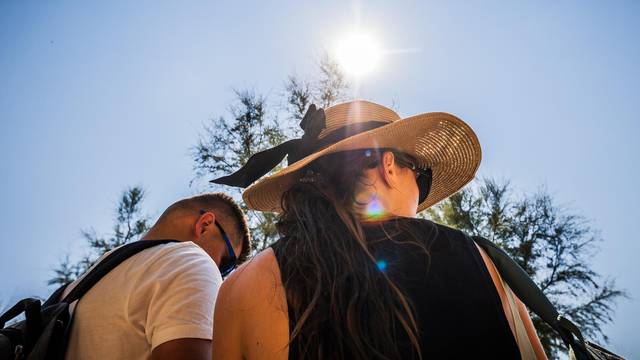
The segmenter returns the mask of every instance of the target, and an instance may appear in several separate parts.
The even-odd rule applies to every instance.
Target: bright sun
[[[355,32],[344,38],[338,45],[336,49],[336,58],[339,63],[347,73],[356,76],[360,76],[374,70],[378,65],[381,55],[381,50],[378,44],[373,37],[363,33]]]

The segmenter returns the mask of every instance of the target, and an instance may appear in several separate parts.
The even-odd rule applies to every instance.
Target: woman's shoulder
[[[229,276],[222,284],[215,307],[215,319],[214,328],[220,328],[222,331],[214,331],[214,355],[217,351],[221,354],[213,358],[262,358],[287,359],[288,319],[286,296],[280,277],[280,272],[272,248],[267,248],[242,265]]]
[[[280,272],[276,258],[272,249],[267,248],[256,255],[237,269],[224,281],[220,291],[221,295],[225,295],[233,298],[235,304],[252,305],[249,303],[265,300],[272,300],[274,296],[274,292],[282,287]],[[251,294],[251,296],[246,295]]]

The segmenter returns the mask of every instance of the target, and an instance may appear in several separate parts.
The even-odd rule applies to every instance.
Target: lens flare
[[[385,211],[382,205],[378,199],[374,197],[368,204],[366,208],[366,215],[369,220],[374,220],[383,218],[385,215]]]
[[[377,266],[379,270],[384,272],[386,270],[387,266],[387,262],[384,260],[378,260],[376,263]]]

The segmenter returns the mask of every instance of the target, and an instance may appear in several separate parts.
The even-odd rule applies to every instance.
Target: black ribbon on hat
[[[325,147],[351,136],[386,125],[389,122],[372,121],[350,124],[337,129],[322,139],[317,138],[326,127],[326,122],[324,110],[312,104],[305,114],[299,125],[304,132],[302,138],[292,139],[272,148],[256,153],[249,158],[245,165],[234,173],[209,181],[214,183],[245,188],[258,179],[273,169],[287,156],[288,166]]]

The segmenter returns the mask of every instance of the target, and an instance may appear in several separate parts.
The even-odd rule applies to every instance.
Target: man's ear
[[[215,214],[212,212],[206,212],[200,216],[197,221],[195,225],[195,232],[196,238],[200,237],[203,233],[207,231],[211,231],[213,225],[215,221]]]
[[[386,185],[393,188],[396,184],[396,180],[397,172],[394,166],[395,162],[395,157],[393,153],[389,151],[387,151],[382,154],[381,163],[382,178],[384,179]]]

